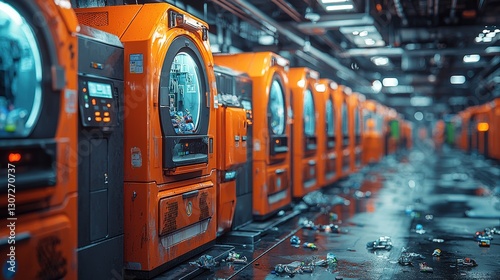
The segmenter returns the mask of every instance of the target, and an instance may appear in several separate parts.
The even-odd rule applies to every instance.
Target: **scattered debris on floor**
[[[292,246],[298,248],[300,245],[301,241],[299,237],[295,235],[290,238],[290,242]]]
[[[419,234],[423,234],[427,231],[424,230],[422,225],[421,224],[417,224],[415,230],[416,233]]]
[[[442,243],[445,241],[442,239],[434,238],[430,241],[437,243]]]
[[[478,265],[474,259],[470,258],[463,258],[461,259],[457,259],[457,264],[460,265],[471,267],[474,267]]]
[[[231,251],[230,253],[229,251],[228,257],[224,260],[227,262],[231,262],[235,264],[246,264],[247,262],[247,257],[233,251]]]
[[[332,223],[324,225],[320,224],[316,224],[312,221],[307,219],[302,219],[302,217],[299,221],[299,224],[302,228],[312,230],[316,230],[321,232],[330,233],[340,233],[340,229],[338,225]]]
[[[424,262],[419,264],[420,270],[420,272],[433,273],[433,268],[428,266],[427,263]]]
[[[440,257],[442,253],[442,251],[438,248],[434,250],[432,254],[432,256],[436,257]]]
[[[217,265],[217,262],[216,262],[214,257],[209,255],[202,255],[197,260],[193,262],[189,262],[190,265],[194,265],[200,267],[198,268],[211,269]]]
[[[382,249],[391,250],[392,248],[392,241],[390,237],[388,236],[382,236],[377,239],[378,240],[372,241],[367,243],[366,247],[369,249],[373,250],[378,249]]]
[[[305,242],[303,245],[304,248],[308,248],[312,250],[317,250],[317,246],[313,243],[309,242]]]
[[[405,266],[412,265],[411,258],[408,253],[404,253],[399,257],[398,262],[399,264]]]

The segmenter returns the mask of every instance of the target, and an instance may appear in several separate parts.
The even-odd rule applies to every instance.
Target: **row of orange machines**
[[[1,258],[4,262],[3,277],[7,279],[122,279],[124,271],[140,278],[150,278],[212,245],[216,237],[256,220],[267,219],[306,194],[327,186],[404,145],[411,145],[411,127],[392,109],[365,98],[307,68],[291,68],[288,60],[269,52],[213,55],[210,50],[207,24],[174,6],[164,3],[80,9],[72,9],[68,1],[11,1],[1,0],[0,5],[0,89],[0,174],[9,181],[1,188],[0,215],[8,224],[0,229]]]
[[[500,97],[484,104],[470,107],[460,112],[452,118],[446,121],[442,120],[436,126],[436,130],[442,131],[437,135],[442,135],[440,143],[445,141],[449,144],[453,145],[466,152],[480,154],[488,158],[500,160],[500,126]]]

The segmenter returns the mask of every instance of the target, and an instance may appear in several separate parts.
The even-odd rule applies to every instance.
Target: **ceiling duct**
[[[309,22],[299,23],[295,25],[296,28],[305,33],[310,34],[324,34],[327,30],[332,29],[339,29],[340,27],[355,26],[365,26],[374,25],[374,19],[369,15],[365,13],[359,13],[355,14],[343,14],[332,16],[321,16],[317,22]]]
[[[292,41],[300,46],[306,46],[306,40],[287,28],[281,25],[273,19],[245,0],[234,0],[230,2],[237,4],[252,16],[262,21],[265,26],[269,26],[275,29],[279,33],[285,36]],[[358,85],[363,86],[370,87],[372,83],[343,65],[336,59],[332,56],[312,46],[309,49],[309,54],[318,59],[323,61],[331,67],[336,69],[341,72],[350,80]],[[217,3],[222,2],[224,3],[228,1],[224,0],[214,0]]]

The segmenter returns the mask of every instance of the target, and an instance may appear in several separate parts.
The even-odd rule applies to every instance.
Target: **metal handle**
[[[277,169],[275,172],[275,174],[281,174],[285,172],[285,169]]]
[[[197,196],[199,192],[199,190],[195,190],[193,191],[192,191],[182,194],[183,199],[187,199],[188,198]]]
[[[312,160],[311,160],[308,162],[309,166],[315,166],[316,165],[316,161]]]

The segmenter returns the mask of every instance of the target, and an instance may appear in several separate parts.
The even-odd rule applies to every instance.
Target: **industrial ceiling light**
[[[380,47],[385,46],[385,43],[376,27],[372,25],[366,26],[352,26],[340,27],[339,31],[348,39],[353,43],[359,47]]]
[[[374,80],[372,83],[372,89],[373,89],[375,93],[379,93],[381,91],[382,87],[382,83],[378,80]]]
[[[354,8],[355,7],[351,4],[346,4],[344,5],[332,5],[326,6],[326,10],[329,11],[335,11],[346,10],[350,10]]]
[[[322,0],[320,1],[325,4],[338,3],[342,3],[350,1],[348,0]]]
[[[429,106],[432,104],[432,100],[430,97],[422,96],[415,96],[410,99],[410,103],[412,106],[419,107]]]
[[[418,121],[422,121],[423,119],[423,113],[419,111],[417,111],[416,113],[415,111],[414,118]]]
[[[466,63],[474,63],[479,61],[480,59],[480,55],[478,54],[472,54],[468,55],[465,55],[463,58],[463,62]]]
[[[264,45],[273,45],[275,41],[275,40],[274,36],[270,35],[261,35],[258,39],[259,44]]]
[[[393,86],[397,86],[398,84],[398,79],[396,78],[384,78],[382,81],[383,86],[389,87]]]
[[[461,75],[454,75],[450,77],[450,83],[453,84],[457,85],[460,84],[464,84],[466,80],[465,76]]]
[[[380,66],[385,66],[389,64],[389,58],[384,56],[375,56],[371,58],[371,60],[375,65]]]

